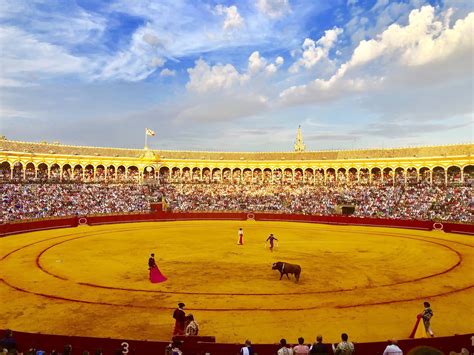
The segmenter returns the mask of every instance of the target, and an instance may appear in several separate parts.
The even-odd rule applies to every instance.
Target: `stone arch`
[[[418,173],[419,177],[419,181],[425,183],[429,183],[430,181],[430,169],[427,167],[420,167]]]
[[[130,181],[134,182],[138,182],[140,179],[140,171],[137,166],[133,165],[127,167],[127,179]]]
[[[228,184],[232,183],[232,172],[230,168],[226,167],[222,169],[222,183]]]
[[[5,161],[3,161],[0,165],[0,180],[5,181],[7,181],[11,179],[11,165],[9,162]]]
[[[195,182],[200,182],[201,180],[201,169],[198,167],[194,167],[192,170],[192,181]]]
[[[394,173],[394,172],[393,168],[389,167],[385,167],[382,171],[382,176],[384,184],[391,185],[393,185]]]
[[[252,182],[252,169],[248,168],[244,168],[242,171],[242,179],[243,183],[247,184],[251,184]]]
[[[116,175],[116,169],[114,165],[109,165],[107,166],[106,175],[108,180],[116,180],[117,176]]]
[[[448,183],[449,185],[458,184],[462,183],[461,168],[458,166],[449,166],[447,170],[447,175]]]
[[[380,184],[382,180],[382,169],[378,167],[374,167],[370,169],[371,179],[371,183],[374,184]]]
[[[232,171],[232,182],[236,184],[239,184],[241,182],[242,172],[240,168],[234,168]]]
[[[419,179],[419,177],[417,169],[414,167],[410,167],[406,169],[406,174],[407,184],[413,185],[418,183]]]
[[[170,180],[170,169],[166,166],[161,166],[158,171],[159,179],[160,183],[168,183]]]
[[[347,179],[348,183],[353,184],[358,182],[358,169],[354,167],[350,167],[347,172],[348,174]]]
[[[207,167],[206,167],[202,169],[202,181],[206,183],[210,183],[211,181],[211,169]]]
[[[188,183],[192,181],[192,177],[191,170],[189,167],[183,167],[181,176],[182,182]]]
[[[284,169],[283,170],[283,174],[282,179],[283,177],[283,183],[287,184],[291,184],[293,181],[294,177],[294,173],[292,169],[290,168],[286,168]]]
[[[299,184],[303,183],[304,179],[304,173],[302,168],[298,168],[294,169],[293,175],[294,177],[293,179],[295,183]]]
[[[263,181],[263,173],[261,168],[255,168],[252,173],[253,177],[252,182],[256,184],[261,184]]]
[[[51,180],[60,180],[61,178],[61,168],[59,164],[57,163],[52,163],[50,167],[50,172],[49,176]]]
[[[358,173],[359,175],[359,183],[366,185],[369,184],[370,174],[370,170],[367,168],[360,168]]]
[[[221,169],[219,168],[213,168],[212,170],[211,181],[214,183],[220,183],[221,181]]]
[[[346,184],[347,176],[347,172],[345,168],[344,168],[341,167],[336,169],[336,173],[337,183],[341,185],[345,185]]]
[[[325,170],[322,168],[317,168],[315,169],[314,170],[314,174],[315,184],[320,185],[324,184],[325,178]]]
[[[278,168],[274,168],[272,172],[273,179],[273,183],[279,184],[282,183],[283,175],[282,169]]]
[[[23,164],[19,161],[15,162],[14,162],[12,166],[13,166],[13,180],[23,180]]]
[[[84,168],[84,174],[83,172],[84,178],[82,179],[86,182],[90,182],[94,180],[94,168],[92,164],[87,164]]]
[[[402,167],[397,167],[395,170],[395,183],[396,185],[400,185],[405,184],[405,169]]]
[[[143,173],[143,179],[148,181],[156,179],[155,178],[155,167],[149,165],[145,167],[144,166]]]
[[[26,179],[30,181],[35,179],[36,175],[36,168],[34,163],[32,162],[28,162],[25,166],[25,173]]]
[[[100,164],[95,167],[95,180],[98,181],[104,181],[105,179],[105,166],[102,164]]]
[[[312,168],[307,168],[305,169],[304,170],[304,182],[307,184],[314,184],[314,173]]]
[[[444,167],[440,166],[437,166],[432,169],[432,183],[438,185],[444,185],[445,183],[445,171]]]
[[[272,182],[272,170],[269,168],[264,168],[263,171],[262,177],[263,183],[264,185],[269,184]]]
[[[325,172],[326,174],[326,183],[332,185],[334,185],[336,182],[336,169],[334,168],[327,168]]]
[[[124,181],[126,178],[126,172],[127,170],[125,166],[123,165],[119,165],[116,170],[116,180],[120,181]]]
[[[70,164],[67,163],[62,166],[61,178],[66,181],[70,181],[72,178],[72,168]]]
[[[468,166],[464,166],[462,170],[463,172],[463,179],[464,183],[472,186],[473,184],[474,186],[474,165],[466,165]]]
[[[171,181],[176,182],[180,182],[181,180],[181,171],[179,167],[173,167],[171,170]]]
[[[74,181],[82,181],[83,179],[84,170],[82,166],[83,165],[77,164],[74,167],[72,172],[73,176],[72,176]]]

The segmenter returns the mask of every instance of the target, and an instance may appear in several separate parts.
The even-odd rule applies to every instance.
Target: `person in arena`
[[[239,240],[238,241],[238,245],[243,245],[243,238],[244,234],[243,233],[243,229],[241,228],[239,228],[238,235]]]
[[[265,246],[268,241],[270,246],[270,251],[273,251],[274,245],[274,241],[278,241],[279,240],[272,235],[274,234],[270,234],[270,236],[266,239]]]
[[[158,283],[163,282],[167,280],[166,276],[163,275],[159,269],[154,258],[154,253],[152,253],[148,261],[149,273],[149,278],[151,283]]]
[[[178,304],[178,308],[174,311],[173,316],[175,320],[175,325],[173,333],[173,335],[184,335],[185,333],[185,327],[186,315],[184,310],[185,304],[181,302],[179,303]]]
[[[432,310],[429,302],[424,302],[424,309],[422,313],[421,314],[426,332],[428,334],[432,337],[434,336],[434,334],[431,328],[431,326],[430,321],[433,316],[433,312]]]

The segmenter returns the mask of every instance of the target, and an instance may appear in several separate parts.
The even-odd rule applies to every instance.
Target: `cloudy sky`
[[[308,150],[343,149],[473,142],[474,3],[470,0],[425,1],[421,0],[238,0],[234,1],[176,0],[0,0],[0,134],[12,140],[57,141],[68,144],[142,148],[146,126],[157,132],[148,145],[157,149],[225,150],[240,151],[291,151],[299,124]]]

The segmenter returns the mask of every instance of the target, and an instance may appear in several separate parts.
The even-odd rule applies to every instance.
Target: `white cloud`
[[[257,6],[258,10],[267,16],[271,18],[278,18],[291,11],[290,5],[288,0],[257,0]]]
[[[240,85],[249,79],[247,74],[240,74],[234,66],[230,64],[223,65],[219,64],[210,67],[204,60],[200,59],[195,62],[195,67],[187,69],[189,76],[189,81],[186,85],[186,88],[191,91],[202,93],[210,91],[214,91],[224,89],[228,89],[236,85]]]
[[[97,76],[98,79],[106,80],[111,79],[115,80],[138,81],[145,79],[158,68],[163,66],[166,61],[161,55],[161,49],[156,47],[159,42],[158,38],[150,33],[150,31],[146,26],[139,29],[133,34],[129,48],[120,51],[113,57],[108,60],[108,62]]]
[[[394,23],[374,39],[361,41],[354,51],[350,59],[341,65],[333,76],[329,80],[317,79],[305,85],[291,87],[283,91],[279,96],[286,102],[311,102],[342,97],[350,92],[358,92],[388,87],[392,85],[410,86],[415,85],[422,86],[428,83],[441,82],[458,78],[464,78],[467,73],[472,73],[472,65],[474,13],[471,13],[463,19],[458,20],[452,28],[445,27],[447,22],[438,20],[435,15],[434,8],[430,6],[425,6],[420,9],[411,11],[408,24],[404,27]]]
[[[194,68],[188,68],[189,77],[189,81],[186,85],[187,89],[194,92],[203,93],[211,91],[226,90],[237,87],[249,82],[249,80],[261,73],[265,73],[268,75],[274,74],[284,62],[283,57],[277,57],[274,63],[268,63],[267,59],[261,56],[258,51],[254,51],[248,58],[248,63],[247,70],[241,73],[231,64],[218,64],[211,66],[202,59],[196,60]]]
[[[226,7],[222,5],[216,5],[215,9],[217,15],[226,15],[223,26],[224,31],[228,31],[236,29],[242,27],[244,23],[244,19],[240,15],[236,6],[235,5],[229,6],[231,7]]]
[[[258,51],[254,51],[250,56],[248,60],[248,67],[250,74],[254,74],[256,73],[265,67],[267,62],[265,58],[261,57]]]
[[[330,49],[332,48],[337,41],[338,36],[344,31],[339,28],[335,28],[330,30],[326,30],[324,35],[316,42],[310,38],[306,38],[303,43],[302,48],[303,50],[302,57],[293,64],[289,69],[290,73],[294,73],[298,72],[300,67],[303,67],[307,69],[311,68],[323,59],[327,59],[329,54]]]
[[[32,35],[14,27],[0,27],[0,49],[2,53],[2,57],[0,71],[0,81],[5,86],[27,86],[44,77],[74,74],[83,74],[90,73],[93,68],[91,63],[84,58],[72,55],[62,47],[41,41],[37,39]]]
[[[45,4],[41,1],[19,0],[3,0],[0,5],[0,19],[8,21],[10,24],[12,19],[15,19],[15,25],[20,26],[25,29],[30,33],[34,33],[37,40],[65,47],[72,47],[86,42],[89,45],[97,43],[101,38],[107,26],[107,19],[100,15],[94,12],[88,12],[73,2],[69,3],[67,7],[67,13],[60,11],[51,11],[53,4]]]
[[[160,75],[162,77],[168,77],[175,76],[176,72],[173,70],[167,69],[169,68],[163,68],[165,69],[161,70]]]

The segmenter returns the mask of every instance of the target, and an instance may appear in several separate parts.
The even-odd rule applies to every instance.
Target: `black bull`
[[[289,280],[289,278],[288,274],[294,274],[295,277],[297,282],[299,281],[301,271],[301,267],[299,265],[282,262],[275,262],[277,263],[273,263],[272,268],[273,270],[277,270],[280,272],[281,276],[280,275],[280,280],[282,279],[283,275],[286,275]]]

